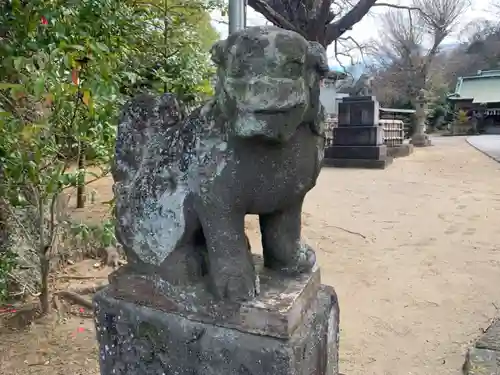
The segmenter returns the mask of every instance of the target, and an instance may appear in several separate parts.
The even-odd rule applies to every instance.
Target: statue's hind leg
[[[270,214],[260,215],[260,226],[261,230],[264,259],[264,263],[266,267],[284,272],[289,274],[307,272],[314,266],[316,259],[314,251],[306,244],[301,241],[301,224],[302,200],[282,210]]]

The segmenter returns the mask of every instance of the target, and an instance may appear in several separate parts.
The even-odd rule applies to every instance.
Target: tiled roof
[[[478,72],[478,74],[474,76],[464,77],[460,77],[458,80],[455,92],[450,99],[472,99],[473,103],[485,103],[500,102],[500,71],[496,70],[488,71]]]

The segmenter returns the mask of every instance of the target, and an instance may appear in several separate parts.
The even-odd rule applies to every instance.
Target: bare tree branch
[[[264,0],[248,0],[248,5],[250,6],[255,10],[260,13],[267,19],[274,24],[286,29],[297,32],[301,34],[305,34],[295,26],[281,14],[277,11]]]
[[[376,3],[372,6],[375,7],[386,7],[403,10],[409,10],[421,12],[422,11],[420,8],[412,6],[407,6],[394,4],[386,3]]]
[[[341,36],[347,31],[351,29],[353,25],[357,23],[369,12],[371,8],[376,2],[376,0],[360,0],[353,8],[338,21],[328,24],[326,28],[326,33],[325,38],[324,45],[328,45],[330,44]]]
[[[445,38],[453,32],[459,18],[469,6],[468,0],[414,0],[409,7],[390,6],[397,9],[390,10],[381,16],[383,25],[380,39],[372,41],[372,47],[369,53],[376,59],[378,73],[381,78],[375,81],[375,90],[383,84],[383,90],[392,91],[394,99],[404,97],[413,102],[421,90],[433,87],[430,82],[430,78],[436,78],[435,74],[431,74],[431,66],[439,52],[439,48]],[[377,3],[377,6],[388,6],[386,3]],[[398,9],[406,9],[408,13],[403,13]],[[413,11],[418,9],[418,13]]]

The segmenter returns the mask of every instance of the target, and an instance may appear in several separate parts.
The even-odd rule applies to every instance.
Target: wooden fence
[[[379,124],[383,129],[383,135],[384,143],[389,147],[396,147],[402,145],[405,138],[405,126],[403,120],[387,119],[380,119]]]
[[[384,143],[389,147],[396,147],[402,145],[404,141],[405,137],[405,126],[403,120],[387,119],[379,119],[379,126],[381,126],[383,130],[383,137]],[[325,121],[325,134],[326,142],[325,146],[328,147],[333,144],[333,129],[338,126],[338,121],[336,116],[328,116]]]

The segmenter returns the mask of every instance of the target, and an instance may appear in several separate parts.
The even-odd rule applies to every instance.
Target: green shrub
[[[17,267],[17,254],[10,250],[4,250],[0,252],[0,303],[8,300],[9,296],[9,281],[11,272]]]

